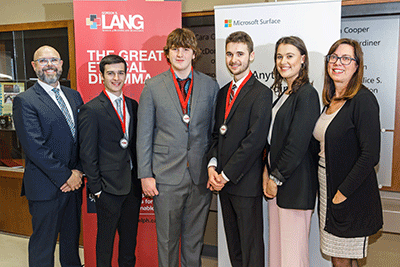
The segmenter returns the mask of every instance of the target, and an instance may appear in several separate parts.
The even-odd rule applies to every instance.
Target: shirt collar
[[[189,76],[188,74],[187,78],[183,79],[179,78],[175,73],[175,78],[178,80],[184,80],[188,78],[192,79],[192,71],[190,71]]]
[[[247,75],[241,78],[241,79],[236,82],[233,80],[233,84],[236,85],[236,88],[239,88],[242,83],[247,76]]]
[[[53,87],[54,88],[56,88],[60,89],[61,92],[60,82],[59,84],[59,81],[56,87],[54,87],[40,80],[38,80],[39,85],[48,93],[52,92]]]
[[[113,104],[117,98],[121,98],[122,96],[122,91],[120,96],[113,95],[115,94],[110,93],[106,90],[104,90],[106,94],[107,94],[110,99],[110,100]]]

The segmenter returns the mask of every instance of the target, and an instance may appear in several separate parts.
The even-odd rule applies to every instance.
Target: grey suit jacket
[[[206,172],[201,172],[202,168],[206,168],[206,162],[204,155],[209,148],[213,123],[214,106],[219,87],[216,81],[202,73],[193,71],[193,86],[191,98],[190,116],[191,118],[189,128],[182,118],[183,114],[174,83],[172,74],[169,70],[146,81],[139,103],[138,116],[137,154],[138,164],[138,178],[154,177],[157,183],[172,185],[178,185],[183,178],[185,169],[189,166],[190,175],[195,184],[207,183],[207,177]]]

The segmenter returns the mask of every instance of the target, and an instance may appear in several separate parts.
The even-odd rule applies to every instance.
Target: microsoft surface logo
[[[97,19],[97,15],[93,14],[90,14],[89,18],[86,18],[86,25],[91,27],[89,28],[92,29],[97,29],[97,26],[100,26],[100,19]]]
[[[225,19],[224,22],[224,27],[232,27],[232,19]]]

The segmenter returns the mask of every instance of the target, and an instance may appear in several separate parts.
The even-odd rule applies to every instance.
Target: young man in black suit
[[[140,182],[137,178],[136,139],[137,111],[138,105],[136,101],[123,95],[122,90],[126,77],[127,66],[125,61],[122,57],[115,55],[108,55],[102,59],[99,65],[105,89],[99,96],[82,106],[79,114],[80,152],[84,172],[87,176],[89,189],[95,196],[96,201],[97,219],[96,261],[98,266],[111,267],[113,247],[116,230],[119,234],[119,266],[134,266],[136,259],[135,254],[138,220],[141,201],[141,187]]]
[[[219,191],[226,236],[231,263],[233,267],[252,266],[264,266],[263,220],[262,209],[262,172],[263,168],[262,153],[265,146],[270,123],[272,94],[268,87],[259,82],[250,71],[250,64],[254,59],[253,43],[250,36],[244,32],[233,32],[226,40],[226,65],[233,76],[233,81],[224,86],[219,92],[217,99],[215,118],[215,124],[212,141],[212,146],[208,154],[209,162],[208,168],[209,180],[207,185],[209,189]]]

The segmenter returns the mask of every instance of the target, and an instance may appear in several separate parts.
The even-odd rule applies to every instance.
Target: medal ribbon
[[[244,85],[250,78],[252,74],[251,70],[249,73],[243,81],[236,91],[234,95],[234,97],[231,102],[230,99],[230,95],[232,90],[233,80],[231,83],[229,89],[227,93],[226,102],[225,113],[224,120],[226,121],[227,118],[234,103],[240,91]]]
[[[193,66],[191,69],[192,76],[188,92],[186,98],[187,99],[184,99],[178,83],[173,69],[171,66],[171,71],[173,76],[173,80],[176,88],[181,106],[183,114],[187,114],[187,109],[188,103],[190,98],[193,85]]]
[[[120,121],[125,138],[126,136],[126,118],[125,101],[123,93],[122,95],[122,105],[123,117],[123,121],[120,117],[119,114],[111,100],[107,93],[106,93],[104,89],[104,92],[105,94],[112,104],[113,107]]]

